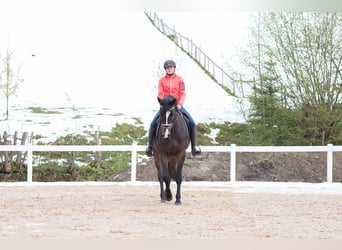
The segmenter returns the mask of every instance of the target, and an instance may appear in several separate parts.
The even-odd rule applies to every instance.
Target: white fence
[[[104,151],[131,151],[131,182],[136,182],[137,151],[145,151],[146,146],[138,145],[134,143],[131,145],[97,145],[93,146],[81,145],[59,146],[51,145],[33,145],[29,144],[25,145],[0,145],[0,152],[11,151],[17,151],[27,152],[27,182],[32,184],[33,158],[33,152],[80,152],[91,151],[95,152]],[[333,183],[333,152],[337,152],[342,151],[342,146],[333,146],[331,143],[326,146],[237,146],[233,144],[229,146],[201,146],[202,152],[225,152],[230,153],[230,182],[233,183],[236,181],[236,153],[239,152],[327,152],[327,160],[326,167],[327,171],[326,176],[327,183]]]

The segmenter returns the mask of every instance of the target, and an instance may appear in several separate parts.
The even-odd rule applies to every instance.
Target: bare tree
[[[21,66],[18,66],[16,70],[15,70],[13,65],[14,63],[14,55],[12,51],[8,48],[6,52],[6,56],[0,61],[4,62],[2,64],[0,77],[0,88],[2,92],[6,99],[6,120],[8,120],[9,114],[9,100],[10,96],[15,95],[19,85],[19,84],[24,80],[20,79],[20,74]]]

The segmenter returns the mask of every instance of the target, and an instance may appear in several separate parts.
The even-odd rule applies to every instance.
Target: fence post
[[[28,143],[27,148],[28,155],[26,156],[28,156],[27,161],[28,161],[27,164],[27,182],[28,184],[32,184],[32,180],[33,166],[33,159],[32,144],[30,143]]]
[[[236,177],[236,144],[231,144],[230,161],[230,181],[231,183],[235,183]]]
[[[131,163],[131,182],[135,182],[136,180],[136,171],[137,155],[137,142],[134,141],[132,145]]]
[[[327,147],[327,181],[328,183],[332,183],[333,181],[333,146],[332,144],[328,144]]]

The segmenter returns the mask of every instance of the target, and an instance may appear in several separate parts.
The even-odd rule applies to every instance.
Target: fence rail
[[[145,150],[146,146],[141,145],[137,145],[137,143],[133,143],[132,145],[96,145],[92,146],[84,145],[57,145],[34,145],[30,144],[24,145],[0,145],[0,152],[12,151],[19,152],[27,152],[27,182],[32,184],[33,160],[33,152],[82,152],[91,151],[95,152],[104,151],[131,151],[131,182],[136,182],[137,153]],[[333,152],[342,152],[342,146],[333,146],[331,143],[326,146],[237,146],[233,144],[229,146],[201,146],[202,152],[225,152],[230,153],[230,182],[235,184],[236,178],[236,153],[239,152],[327,152],[326,175],[326,179],[328,183],[333,183]]]

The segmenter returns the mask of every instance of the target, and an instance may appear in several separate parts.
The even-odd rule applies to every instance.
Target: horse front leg
[[[172,194],[170,187],[171,179],[169,172],[169,166],[170,162],[166,159],[165,158],[163,162],[162,160],[162,178],[165,184],[165,192],[164,190],[165,195],[164,197],[167,201],[171,201],[173,197]]]
[[[175,205],[181,205],[181,192],[182,174],[183,165],[185,158],[185,154],[184,157],[182,157],[180,162],[176,164],[178,165],[177,166],[175,174],[175,178],[177,186],[176,197]]]
[[[163,171],[163,162],[161,161],[159,153],[155,155],[155,164],[158,171],[158,180],[160,184],[160,196],[161,202],[165,202],[165,193],[164,188]]]
[[[172,194],[170,187],[171,179],[169,173],[168,166],[169,162],[165,159],[161,161],[161,162],[158,174],[158,178],[160,183],[160,194],[161,202],[165,202],[165,200],[169,201],[173,199]],[[165,183],[165,190],[164,187],[164,181]]]
[[[162,177],[162,176],[159,175],[158,177],[160,185],[160,196],[161,202],[165,202],[165,198],[164,185],[164,181]]]
[[[171,180],[170,177],[165,176],[163,177],[159,177],[160,189],[160,194],[161,202],[165,202],[165,200],[170,201],[171,201],[173,197],[172,198],[172,193],[170,187]],[[165,183],[165,191],[164,188],[164,181]]]
[[[171,201],[173,198],[170,186],[171,180],[170,176],[164,176],[163,179],[165,183],[165,198],[167,201]]]

